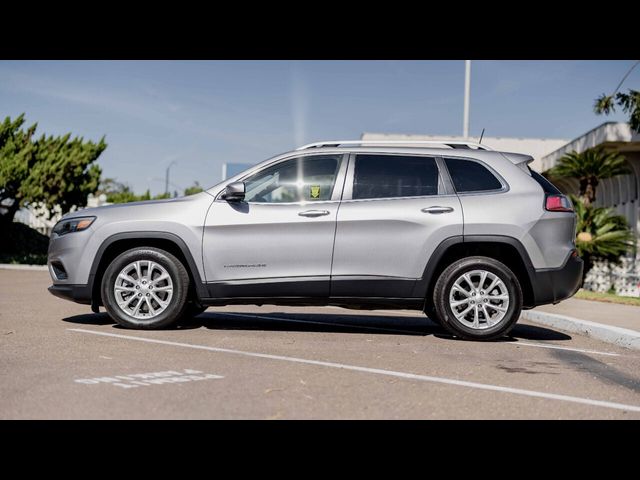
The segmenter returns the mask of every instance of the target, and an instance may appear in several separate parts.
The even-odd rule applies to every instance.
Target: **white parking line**
[[[533,343],[517,341],[518,342],[507,342],[510,344],[516,346],[526,346],[542,348],[564,350],[568,351],[572,351],[582,353],[587,353],[599,355],[612,356],[623,356],[620,354],[616,353],[591,350],[560,346],[556,345],[537,343]]]
[[[363,325],[354,325],[330,322],[321,322],[306,320],[299,320],[279,317],[240,313],[230,312],[214,312],[220,315],[228,315],[270,320],[275,320],[287,322],[307,324],[313,324],[329,326],[337,326],[367,330],[375,330],[393,333],[413,334],[414,335],[421,333],[417,331],[395,329],[380,327],[371,327]],[[520,341],[515,342],[502,342],[505,344],[515,346],[524,346],[542,348],[554,349],[609,356],[622,356],[616,353],[596,351],[548,344],[524,342]]]
[[[402,378],[427,382],[444,384],[477,389],[548,399],[633,412],[640,412],[640,406],[617,403],[573,396],[541,392],[530,390],[487,384],[423,375],[350,365],[338,363],[321,361],[285,356],[235,350],[223,348],[177,342],[127,335],[110,333],[90,330],[70,328],[71,331],[144,342],[189,348],[222,353],[228,353],[250,357],[276,360],[348,370]]]

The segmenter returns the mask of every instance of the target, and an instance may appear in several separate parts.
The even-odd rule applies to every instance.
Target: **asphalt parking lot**
[[[640,352],[522,322],[505,341],[482,343],[455,340],[417,311],[354,311],[337,308],[306,308],[238,306],[208,309],[206,313],[174,330],[137,331],[120,328],[105,314],[91,314],[89,307],[56,299],[45,290],[50,284],[48,272],[0,270],[0,418],[7,419],[464,419],[640,419]]]

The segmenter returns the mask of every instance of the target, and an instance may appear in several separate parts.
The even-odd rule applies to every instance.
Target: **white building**
[[[566,145],[570,141],[566,139],[530,138],[501,137],[483,137],[482,144],[496,150],[508,152],[528,154],[534,157],[534,161],[530,166],[535,170],[540,172],[543,170],[542,165],[542,158],[552,152]],[[361,140],[397,140],[420,141],[444,140],[455,141],[465,141],[479,142],[480,137],[445,136],[414,134],[370,133],[362,133]]]
[[[638,236],[640,232],[640,209],[639,202],[640,180],[640,134],[633,132],[628,123],[607,122],[591,130],[542,157],[542,168],[546,170],[555,166],[561,157],[567,153],[574,151],[580,153],[591,148],[601,146],[607,151],[616,151],[624,156],[631,172],[627,175],[622,175],[600,181],[596,190],[595,206],[611,208],[627,218],[630,226]],[[558,187],[565,192],[577,194],[579,186],[577,179],[553,179]]]

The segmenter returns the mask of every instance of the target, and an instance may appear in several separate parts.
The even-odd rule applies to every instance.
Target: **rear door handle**
[[[420,210],[424,213],[437,214],[448,213],[453,212],[454,209],[452,207],[438,206],[429,206],[431,207],[426,207]]]
[[[330,212],[326,210],[310,210],[306,211],[300,212],[298,214],[299,216],[308,217],[317,217],[322,216],[329,215]]]

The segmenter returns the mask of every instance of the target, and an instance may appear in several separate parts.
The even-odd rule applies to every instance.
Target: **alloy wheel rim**
[[[141,320],[151,319],[163,313],[170,305],[173,294],[173,283],[171,277],[166,269],[157,263],[150,260],[138,260],[127,265],[121,270],[116,279],[114,287],[114,293],[117,305],[122,311],[131,317]]]
[[[449,304],[452,312],[456,319],[466,326],[475,330],[484,330],[494,326],[503,320],[508,310],[510,300],[508,290],[503,280],[495,274],[486,270],[477,269],[461,274],[452,285],[449,296]]]

